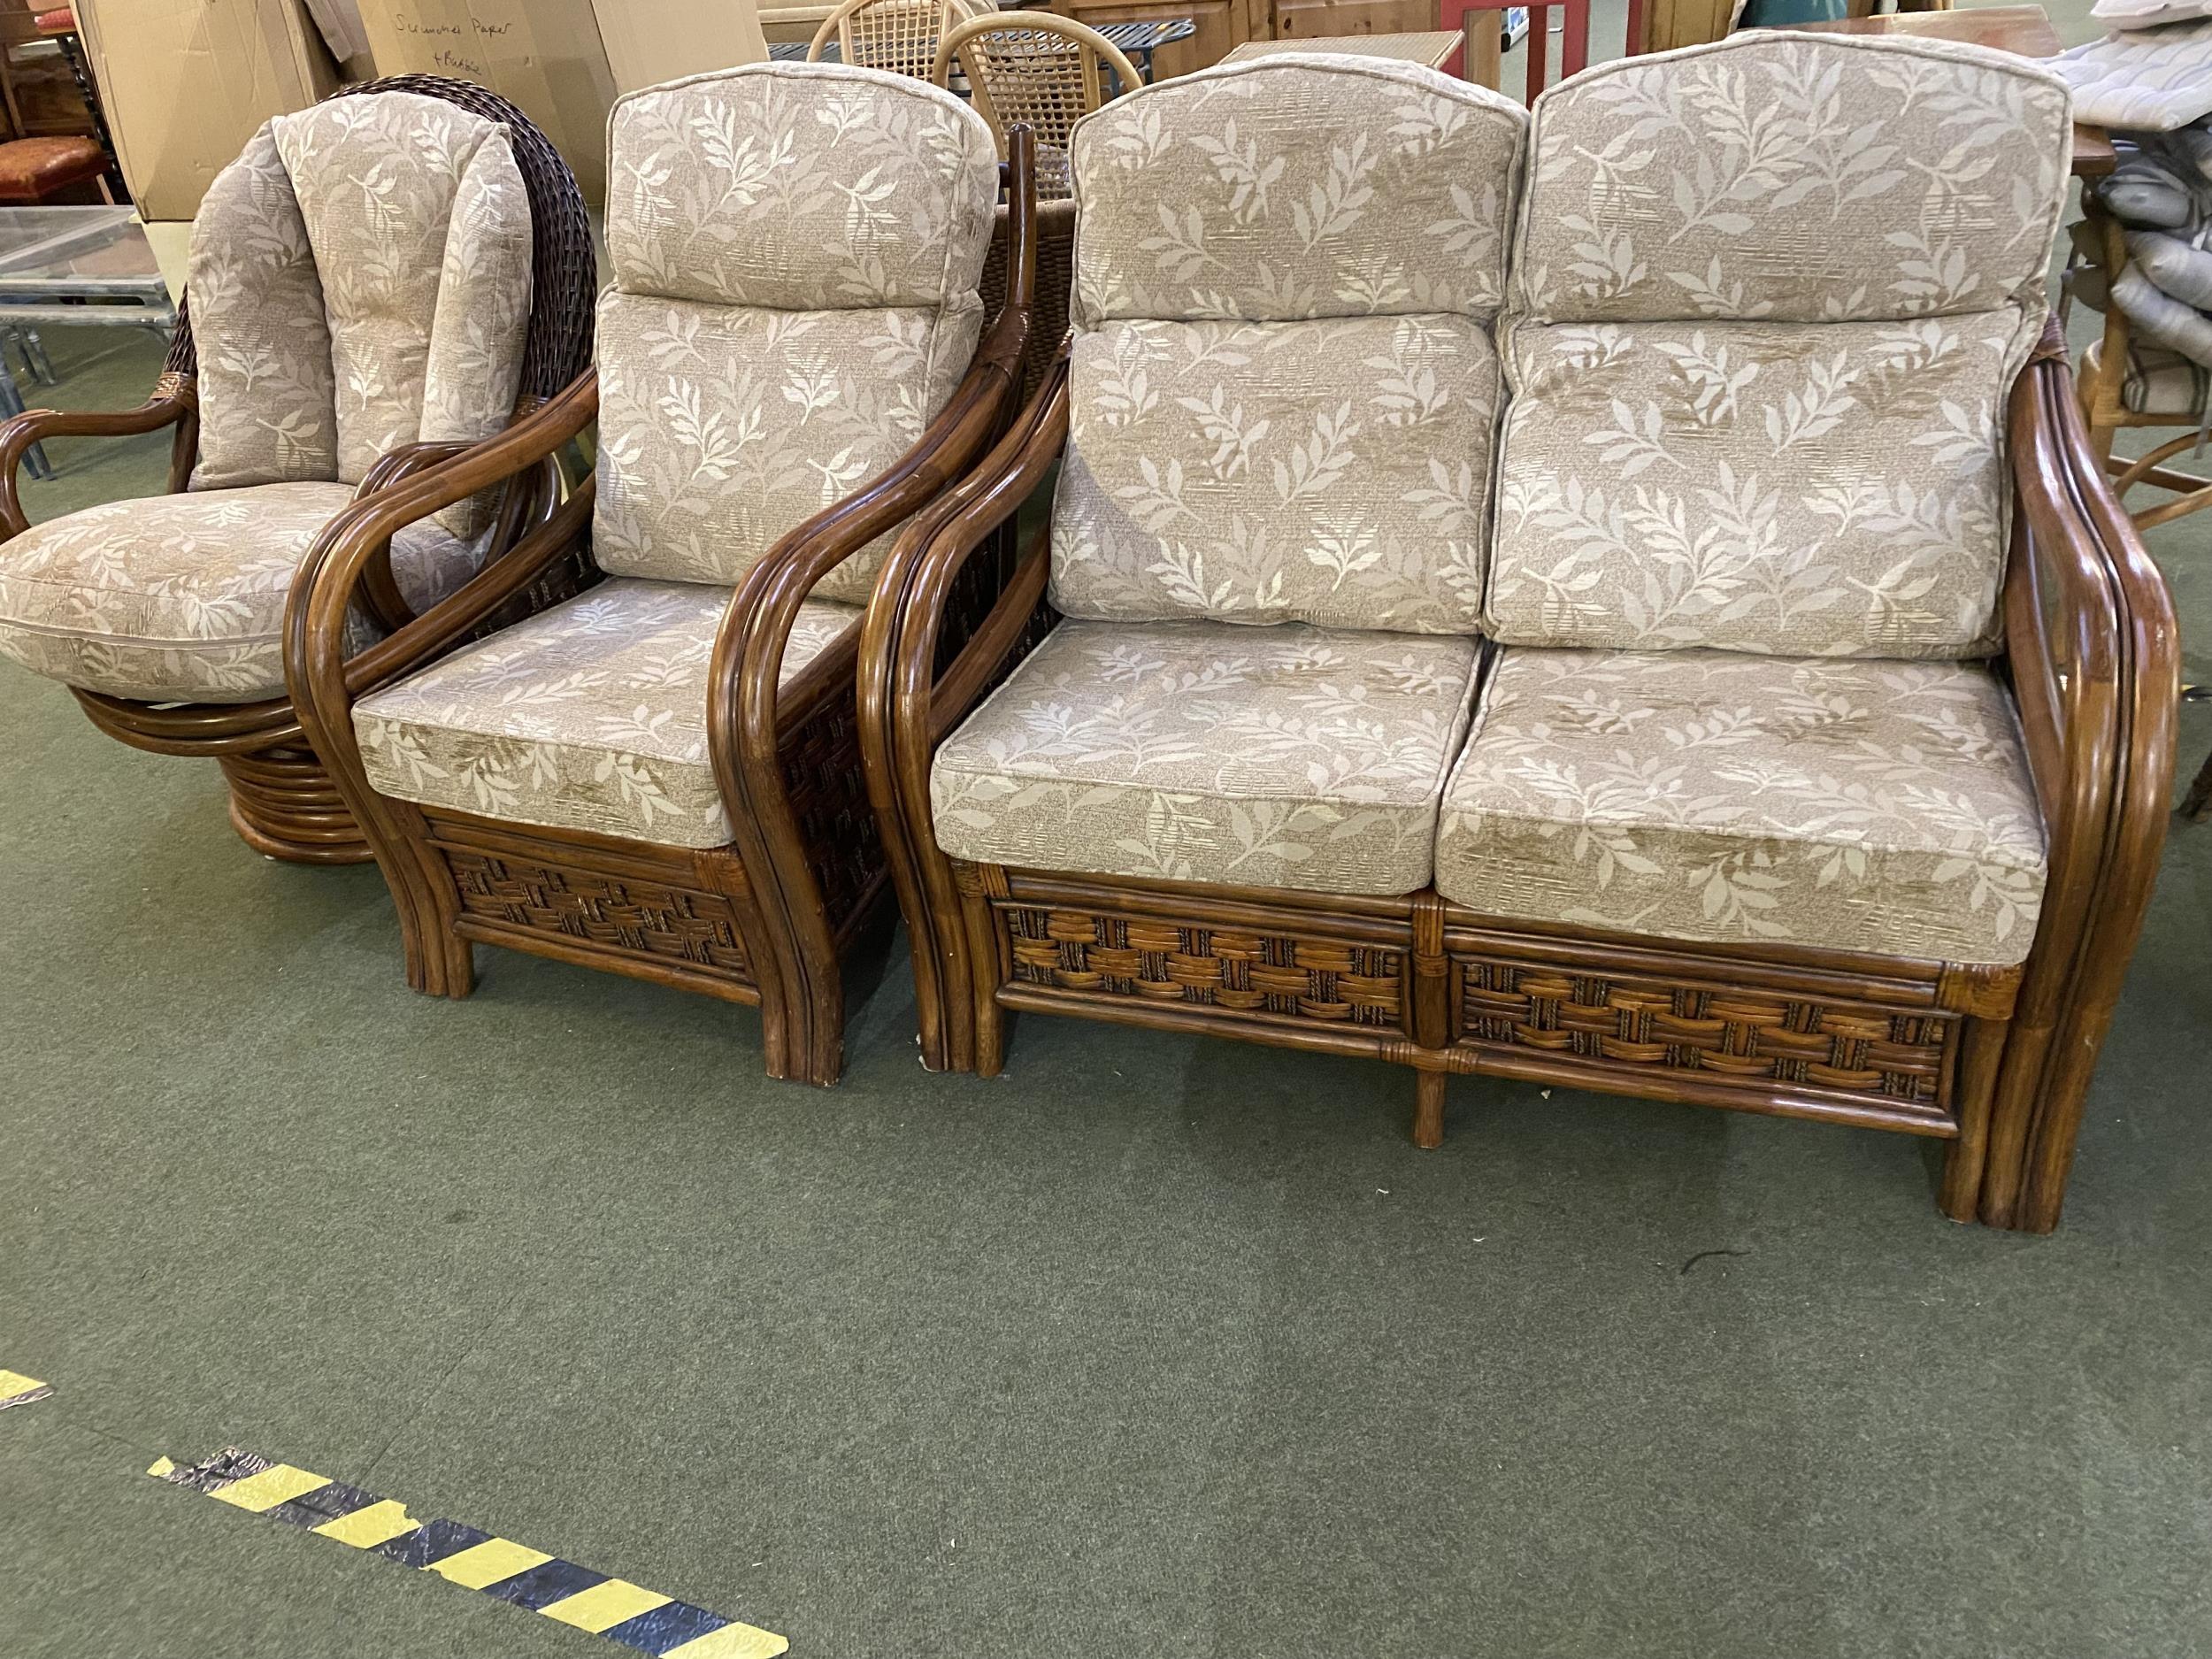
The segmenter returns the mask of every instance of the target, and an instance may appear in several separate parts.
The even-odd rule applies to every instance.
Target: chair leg
[[[1444,1135],[1444,1099],[1448,1074],[1440,1071],[1420,1070],[1416,1071],[1416,1103],[1412,1135],[1414,1145],[1424,1149],[1434,1149],[1440,1147]]]
[[[1989,1147],[1991,1117],[1998,1071],[2004,1052],[2007,1027],[2005,1022],[1972,1018],[1965,1022],[1955,1093],[1960,1133],[1947,1148],[1938,1205],[1945,1215],[1956,1222],[1977,1220]]]
[[[2193,822],[2202,822],[2212,811],[2212,754],[2208,754],[2204,764],[2186,794],[2181,808],[2182,814]]]
[[[997,1002],[999,953],[989,902],[985,893],[983,872],[977,865],[956,864],[956,884],[960,895],[962,919],[967,941],[974,1028],[973,1069],[979,1077],[999,1076],[1003,1063],[1004,1011]]]

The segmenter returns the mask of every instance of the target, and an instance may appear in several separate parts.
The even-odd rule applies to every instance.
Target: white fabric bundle
[[[2173,14],[2188,20],[2148,19],[2156,27],[2136,24],[2049,60],[2049,64],[2073,88],[2077,120],[2111,128],[2166,133],[2212,113],[2212,0],[2188,0],[2191,11]]]

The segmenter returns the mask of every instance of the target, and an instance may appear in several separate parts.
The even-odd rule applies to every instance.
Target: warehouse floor
[[[928,1077],[917,1065],[901,947],[858,979],[848,1080],[833,1093],[764,1082],[755,1017],[680,994],[489,950],[470,1002],[410,995],[379,876],[292,868],[252,856],[230,835],[214,768],[136,755],[97,735],[58,687],[0,669],[0,1363],[57,1391],[0,1414],[0,1649],[20,1659],[574,1655],[619,1652],[573,1630],[146,1478],[149,1464],[242,1446],[786,1635],[795,1654],[838,1659],[1532,1655],[2187,1655],[2212,1650],[2212,1126],[2203,1082],[2212,1015],[2212,827],[2175,826],[2158,902],[2097,1082],[2065,1227],[2047,1240],[1950,1225],[1932,1208],[1933,1149],[1911,1139],[1460,1079],[1441,1153],[1408,1145],[1410,1079],[1382,1066],[1035,1018],[1020,1023],[1003,1080]],[[62,477],[29,492],[35,515],[159,488],[156,440],[53,445]],[[65,404],[135,403],[158,365],[151,342],[49,330]],[[2161,534],[2198,678],[2212,678],[2212,515]],[[2184,718],[2185,769],[2212,746],[2212,709]]]

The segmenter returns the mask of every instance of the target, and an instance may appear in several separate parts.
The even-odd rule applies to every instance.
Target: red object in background
[[[1564,9],[1561,65],[1562,79],[1578,73],[1588,65],[1589,0],[1556,0]],[[1528,5],[1526,97],[1531,104],[1544,88],[1548,74],[1549,4]],[[1502,14],[1522,1],[1518,0],[1440,0],[1439,27],[1464,34],[1469,12],[1496,15],[1502,27]],[[1640,21],[1642,0],[1630,0],[1630,37],[1632,42]],[[1471,59],[1464,66],[1470,72],[1475,67]]]

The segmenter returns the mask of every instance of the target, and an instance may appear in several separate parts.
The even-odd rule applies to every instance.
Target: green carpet
[[[232,838],[213,766],[136,755],[97,735],[58,687],[0,669],[0,1365],[53,1382],[53,1398],[0,1413],[0,1652],[19,1659],[571,1655],[621,1652],[581,1633],[146,1479],[145,1465],[239,1444],[769,1628],[826,1659],[1570,1655],[2188,1655],[2212,1650],[2212,1122],[2200,1109],[2212,1001],[2212,829],[2177,826],[2156,909],[2098,1079],[2065,1228],[2041,1240],[1949,1225],[1932,1208],[1933,1148],[1914,1140],[1473,1079],[1455,1081],[1444,1150],[1409,1148],[1410,1076],[1383,1066],[1035,1018],[1018,1024],[1004,1079],[929,1078],[917,1065],[901,955],[856,1010],[848,1081],[831,1093],[764,1082],[755,1017],[680,994],[487,949],[477,997],[455,1005],[411,995],[379,877],[270,864]],[[62,476],[28,495],[37,515],[158,487],[159,439],[54,449]],[[48,331],[66,403],[134,403],[157,366],[150,343]],[[2200,677],[2212,677],[2210,514],[2161,534]],[[2212,744],[2201,706],[2184,721],[2187,766]]]

